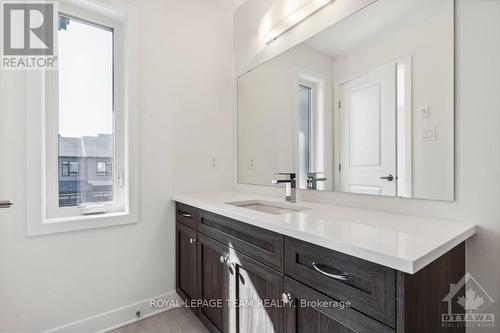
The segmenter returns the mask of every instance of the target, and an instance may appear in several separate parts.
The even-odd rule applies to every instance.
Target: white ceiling
[[[215,0],[218,2],[231,9],[231,10],[235,10],[245,2],[247,0]]]

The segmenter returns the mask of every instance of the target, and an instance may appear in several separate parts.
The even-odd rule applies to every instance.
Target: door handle
[[[0,201],[0,208],[10,208],[14,203],[9,200],[2,200],[4,201]]]
[[[380,177],[380,179],[390,181],[390,182],[394,180],[394,176],[392,174],[388,174],[390,175],[384,177]]]

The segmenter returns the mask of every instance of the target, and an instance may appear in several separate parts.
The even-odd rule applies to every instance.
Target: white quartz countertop
[[[283,204],[284,200],[274,197],[270,197],[240,192],[212,192],[173,195],[173,200],[253,225],[372,262],[404,272],[413,274],[476,233],[476,226],[472,225],[435,219],[388,213],[301,201],[293,205],[309,209],[303,211],[277,215],[269,214],[227,204],[229,202],[252,200],[261,200]]]

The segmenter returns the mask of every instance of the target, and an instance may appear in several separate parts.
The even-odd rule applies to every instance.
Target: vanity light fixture
[[[296,10],[290,14],[278,23],[265,35],[264,40],[267,45],[272,42],[296,26],[315,13],[322,9],[326,6],[332,3],[335,0],[312,0]]]

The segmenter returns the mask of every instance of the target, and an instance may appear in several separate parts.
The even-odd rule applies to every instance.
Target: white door
[[[20,212],[20,197],[24,194],[23,190],[25,185],[24,180],[26,176],[24,171],[25,163],[20,163],[25,150],[24,143],[24,117],[24,88],[25,84],[23,80],[24,76],[22,71],[9,71],[0,69],[0,245],[5,244],[5,239],[1,236],[9,234],[5,229],[11,221],[14,222]],[[9,202],[16,202],[16,205],[11,207]],[[0,246],[0,253],[6,250]]]
[[[364,194],[393,196],[397,195],[396,152],[396,63],[391,63],[372,70],[340,86],[340,163],[339,170],[341,191]]]

